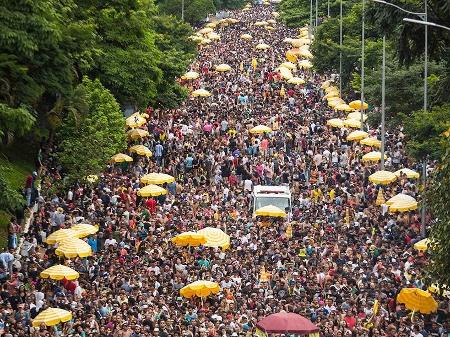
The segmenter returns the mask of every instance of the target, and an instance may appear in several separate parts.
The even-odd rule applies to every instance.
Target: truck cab
[[[264,206],[273,205],[289,213],[292,211],[292,198],[289,186],[276,186],[254,185],[252,193],[252,212],[254,217],[256,210]]]

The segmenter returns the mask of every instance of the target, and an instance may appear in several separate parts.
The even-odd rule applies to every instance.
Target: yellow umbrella
[[[381,170],[374,173],[369,176],[369,181],[374,183],[376,184],[387,185],[393,182],[397,179],[396,175],[394,173],[387,171]]]
[[[180,290],[180,295],[186,298],[190,298],[194,296],[203,298],[208,296],[212,294],[216,294],[220,292],[221,289],[218,283],[209,281],[199,280],[189,284],[181,289]]]
[[[199,33],[204,34],[208,34],[214,31],[213,30],[213,29],[209,27],[205,27],[207,28],[204,28],[200,30],[199,29]]]
[[[327,80],[323,82],[321,86],[322,89],[326,89],[326,88],[330,87],[331,83],[331,81],[329,80]]]
[[[248,34],[242,34],[240,37],[241,39],[246,40],[250,40],[252,39],[252,35]]]
[[[399,201],[406,202],[416,202],[416,199],[409,195],[401,193],[400,193],[396,195],[387,200],[385,204],[390,205],[396,202],[401,202]]]
[[[198,78],[199,77],[199,73],[194,71],[190,71],[186,73],[181,77],[181,79],[186,80],[193,80]]]
[[[403,288],[400,292],[397,297],[397,302],[405,304],[406,308],[415,312],[419,312],[425,314],[429,314],[436,311],[438,307],[438,304],[429,292],[416,288]]]
[[[430,240],[427,238],[425,238],[415,243],[414,246],[415,249],[421,251],[426,251],[428,248],[428,244],[429,246]]]
[[[272,16],[276,18],[279,17],[280,14],[279,13],[274,11],[274,12],[271,13]]]
[[[381,188],[380,188],[377,195],[376,204],[378,206],[380,206],[385,203],[385,201],[383,193],[383,189]]]
[[[208,34],[207,37],[208,39],[213,40],[220,40],[220,35],[216,34],[218,33],[212,32]]]
[[[216,28],[219,23],[218,21],[214,22],[210,22],[205,25],[205,27],[210,28]]]
[[[332,107],[333,108],[338,105],[343,103],[344,101],[340,98],[337,97],[333,99],[329,99],[328,102],[328,106]]]
[[[298,38],[296,39],[292,39],[291,44],[293,47],[297,48],[306,44],[309,44],[309,39]]]
[[[260,208],[255,211],[255,215],[260,216],[280,217],[284,217],[283,218],[287,216],[286,212],[277,207],[273,205],[269,205]]]
[[[278,67],[278,70],[281,75],[284,79],[288,80],[292,78],[293,78],[293,74],[292,73],[289,69],[284,67],[280,67],[279,69]]]
[[[179,234],[171,239],[172,243],[173,243],[178,246],[198,246],[206,243],[207,240],[206,240],[205,236],[199,233],[193,232],[185,232],[180,234]]]
[[[174,177],[170,175],[162,173],[152,173],[144,175],[140,180],[142,184],[149,184],[160,185],[166,183],[170,183],[175,181]]]
[[[266,21],[270,24],[276,24],[276,20],[272,19],[270,19]]]
[[[349,119],[352,119],[361,120],[361,113],[359,112],[352,112],[347,115],[348,120]],[[363,114],[363,121],[366,121],[368,117],[366,114]]]
[[[356,100],[349,103],[350,108],[351,107],[356,110],[361,110],[361,102],[360,100]],[[368,104],[365,102],[363,102],[363,110],[369,109],[368,108]]]
[[[63,322],[71,321],[72,317],[72,313],[68,311],[58,308],[48,308],[37,315],[32,321],[32,327],[38,327],[43,324],[46,326],[53,326]]]
[[[265,29],[271,31],[275,30],[275,27],[271,26],[266,26]]]
[[[302,78],[296,77],[292,77],[292,78],[288,80],[289,85],[290,84],[299,85],[306,83],[305,82]]]
[[[298,63],[298,64],[300,68],[304,69],[308,69],[313,67],[313,66],[310,61],[306,60],[303,60]]]
[[[285,55],[287,60],[291,62],[297,62],[297,57],[293,50],[288,50]]]
[[[339,92],[339,89],[335,86],[331,86],[331,85],[329,86],[324,89],[326,93],[335,92]]]
[[[139,155],[144,156],[150,157],[152,156],[152,152],[146,147],[143,145],[135,145],[131,147],[130,146],[129,150],[131,153],[135,153]]]
[[[209,44],[213,41],[212,40],[207,38],[204,38],[200,40],[199,43],[200,44],[202,45]]]
[[[149,132],[145,130],[136,128],[138,129],[132,129],[127,132],[127,135],[130,139],[135,140],[141,138],[143,138],[149,136]]]
[[[352,111],[353,109],[346,104],[345,103],[341,103],[334,107],[335,110],[338,111]]]
[[[61,279],[74,280],[78,278],[79,278],[79,273],[73,269],[69,267],[62,265],[55,265],[46,269],[40,273],[40,277],[45,279],[49,278],[55,280],[63,280]]]
[[[194,91],[190,94],[194,97],[208,97],[212,95],[210,92],[204,89],[198,89]]]
[[[206,241],[203,245],[207,247],[219,247],[223,249],[224,250],[228,249],[230,245],[230,236],[223,232],[221,229],[217,228],[209,227],[207,227],[197,231],[197,233],[202,235],[205,237]]]
[[[255,134],[267,133],[272,132],[272,129],[264,125],[258,125],[249,130],[250,133]]]
[[[264,43],[261,43],[257,45],[256,48],[256,49],[261,50],[265,50],[270,48],[270,46],[269,45]]]
[[[357,130],[352,132],[345,138],[349,141],[358,141],[367,137],[368,135],[368,133],[360,130]]]
[[[226,18],[226,22],[233,24],[238,23],[240,20],[233,18],[228,18],[227,20]]]
[[[134,160],[130,156],[120,153],[115,155],[111,158],[111,161],[116,163],[127,162],[131,162]]]
[[[312,54],[309,50],[305,49],[300,49],[299,53],[298,51],[298,56],[300,56],[306,58],[313,58],[313,56]]]
[[[339,98],[340,100],[340,93],[337,91],[333,91],[329,93],[328,93],[322,97],[324,98],[322,99],[326,99],[329,100],[333,98]]]
[[[79,235],[78,237],[80,238],[95,234],[96,233],[98,232],[99,228],[96,226],[95,226],[88,224],[77,224],[73,226],[69,229],[76,231]]]
[[[72,229],[59,229],[54,232],[47,237],[46,242],[48,244],[55,244],[64,240],[72,238],[79,238],[80,234],[76,231]]]
[[[402,174],[406,174],[407,178],[411,179],[415,179],[419,178],[419,173],[410,169],[406,168],[405,168],[398,170],[393,173],[396,174],[399,178],[401,175]]]
[[[374,147],[381,147],[381,141],[374,137],[367,137],[369,138],[365,138],[360,141],[361,144]]]
[[[347,119],[343,122],[346,127],[355,128],[361,128],[361,121],[352,119]]]
[[[231,70],[233,68],[227,64],[221,64],[217,66],[216,67],[216,71],[221,72],[226,72]]]
[[[151,184],[139,189],[137,192],[138,195],[144,197],[158,196],[167,194],[167,191],[163,188],[159,186]]]
[[[280,67],[284,67],[290,70],[292,70],[296,69],[296,65],[294,63],[290,62],[285,62],[281,64]]]
[[[86,257],[92,255],[92,250],[89,244],[82,240],[78,238],[74,238],[70,239],[67,239],[59,243],[59,245],[55,251],[56,255],[67,257],[65,258]]]
[[[327,125],[334,127],[340,128],[344,127],[343,120],[342,120],[338,118],[335,118],[331,119],[327,121]]]
[[[288,37],[284,39],[283,38],[283,42],[287,43],[291,43],[293,40],[293,39]]]
[[[405,212],[417,209],[418,205],[417,201],[413,200],[399,200],[392,202],[389,206],[389,211],[392,212]]]
[[[130,117],[126,118],[126,125],[130,127],[131,128],[136,128],[141,126],[145,124],[146,123],[146,119],[137,112],[133,114]]]
[[[366,161],[380,161],[381,159],[381,152],[377,151],[373,151],[368,153],[364,155],[363,154],[362,161],[368,162]],[[384,155],[386,161],[387,158],[387,157],[388,156]]]

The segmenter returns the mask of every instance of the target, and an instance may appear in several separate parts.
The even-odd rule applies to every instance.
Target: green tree
[[[425,198],[429,211],[435,220],[429,236],[432,242],[430,251],[431,257],[431,262],[427,267],[427,271],[430,285],[432,283],[449,288],[450,282],[450,246],[449,244],[450,232],[450,145],[449,138],[441,137],[442,147],[445,147],[445,152],[441,159],[441,163],[431,175],[427,187],[425,194]]]
[[[0,199],[0,210],[5,210],[13,212],[25,206],[25,200],[23,196],[17,191],[10,187],[6,179],[0,174],[0,195],[2,196]]]
[[[184,19],[191,24],[196,24],[207,17],[209,13],[212,14],[216,12],[216,8],[213,0],[184,0]],[[162,13],[175,16],[179,19],[181,19],[182,0],[163,0],[159,2],[159,7]]]
[[[411,155],[417,159],[429,158],[434,160],[438,160],[443,157],[446,149],[442,140],[442,135],[450,126],[450,105],[442,105],[426,112],[422,110],[416,111],[410,116],[405,115],[403,118],[403,122],[405,127],[405,133],[407,137],[407,149]]]
[[[87,175],[99,173],[104,169],[111,157],[116,153],[121,151],[125,148],[126,144],[124,129],[124,119],[118,104],[112,94],[106,89],[103,86],[99,80],[92,81],[85,77],[77,89],[78,94],[81,95],[86,102],[88,109],[78,120],[72,115],[68,115],[59,133],[60,141],[60,146],[58,154],[58,158],[67,172],[70,181],[84,179]]]

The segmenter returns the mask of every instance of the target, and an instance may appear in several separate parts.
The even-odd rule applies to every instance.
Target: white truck
[[[254,185],[252,193],[252,212],[254,217],[256,210],[264,206],[273,205],[281,209],[290,213],[292,209],[292,198],[289,186],[276,186]]]

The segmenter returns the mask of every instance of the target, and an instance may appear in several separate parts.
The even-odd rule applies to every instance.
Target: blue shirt
[[[186,158],[185,163],[185,164],[187,168],[192,168],[193,166],[193,158],[189,156],[189,157]]]
[[[155,155],[157,157],[161,157],[163,152],[163,146],[161,144],[157,144],[154,149]]]
[[[91,236],[88,240],[88,243],[91,247],[93,251],[93,252],[97,252],[98,248],[97,239],[96,239],[92,237]]]

